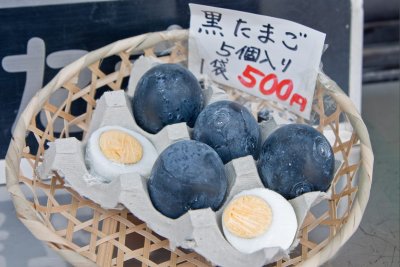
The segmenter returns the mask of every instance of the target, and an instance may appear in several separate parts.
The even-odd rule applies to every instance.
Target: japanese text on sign
[[[191,18],[189,45],[189,69],[198,77],[204,74],[209,75],[213,80],[236,88],[258,97],[279,102],[295,113],[305,118],[309,118],[318,70],[324,44],[325,34],[291,21],[237,11],[194,4],[190,4]]]

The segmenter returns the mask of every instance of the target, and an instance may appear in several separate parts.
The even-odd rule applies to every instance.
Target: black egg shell
[[[261,134],[257,122],[251,113],[243,106],[235,102],[229,101],[217,101],[205,107],[198,117],[193,130],[193,139],[207,144],[217,151],[224,164],[236,158],[252,155],[254,159],[258,159],[259,151],[261,144]]]
[[[146,223],[152,230],[168,239],[172,248],[178,246],[196,251],[217,265],[237,267],[252,266],[261,266],[277,257],[284,256],[286,252],[273,248],[261,250],[250,254],[243,254],[232,247],[223,236],[221,228],[221,218],[224,207],[234,195],[242,191],[263,186],[258,174],[255,162],[251,155],[235,159],[225,165],[225,172],[228,178],[228,193],[222,206],[216,212],[210,208],[191,210],[176,219],[169,218],[161,214],[152,204],[147,187],[148,177],[142,177],[136,173],[124,174],[109,184],[96,184],[96,181],[89,181],[84,177],[88,172],[83,161],[83,149],[75,149],[69,143],[72,138],[57,140],[62,143],[60,152],[57,145],[52,146],[46,151],[43,164],[39,166],[38,171],[39,176],[44,178],[54,171],[59,171],[65,175],[66,184],[70,184],[78,193],[107,208],[118,208],[117,203],[121,203],[138,218]],[[105,93],[98,102],[92,118],[88,133],[95,131],[97,128],[108,125],[119,125],[138,132],[149,139],[160,153],[171,144],[181,140],[189,140],[188,128],[185,123],[169,125],[155,135],[146,132],[138,126],[132,116],[129,101],[123,91]],[[81,162],[79,169],[71,165],[76,159]],[[81,141],[75,140],[78,144],[81,148]],[[214,91],[213,85],[207,85]]]
[[[161,153],[154,166],[148,181],[148,187],[149,195],[155,208],[166,216],[174,219],[179,217],[191,209],[200,209],[209,207],[215,211],[219,209],[226,197],[228,186],[228,181],[224,170],[224,166],[218,155],[212,148],[205,144],[192,140],[184,140],[173,144],[167,148]]]
[[[332,149],[327,139],[320,133],[312,127],[304,124],[290,124],[281,127],[273,132],[266,140],[262,147],[259,160],[257,164],[260,176],[265,186],[279,193],[288,199],[294,198],[304,193],[314,191],[326,191],[330,185],[333,177],[335,161]]]
[[[138,125],[146,131],[152,134],[156,134],[164,127],[175,123],[186,122],[189,127],[193,127],[197,117],[203,108],[204,104],[204,97],[199,83],[193,74],[185,68],[177,64],[160,64],[148,70],[141,78],[138,83],[133,96],[132,103],[134,117]]]

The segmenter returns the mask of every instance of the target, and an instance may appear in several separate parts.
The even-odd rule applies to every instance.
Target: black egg
[[[150,69],[142,76],[137,85],[132,101],[132,105],[134,117],[138,125],[144,130],[150,133],[154,134],[160,131],[164,126],[181,122],[186,122],[188,126],[193,127],[196,119],[203,107],[204,99],[201,88],[197,80],[193,74],[185,68],[177,64],[160,64]]]
[[[227,194],[228,182],[222,161],[214,150],[205,144],[191,140],[180,141],[167,147],[160,155],[153,168],[148,181],[148,189],[149,195],[153,204],[156,209],[166,216],[174,219],[179,217],[191,209],[199,209],[211,207],[214,211],[220,208]]]
[[[334,156],[332,148],[326,138],[319,132],[311,126],[300,124],[290,124],[281,127],[274,131],[265,141],[261,149],[260,158],[257,163],[258,171],[264,186],[279,193],[287,199],[292,199],[304,193],[312,191],[326,191],[329,187],[333,178],[334,172]]]
[[[221,158],[224,164],[236,158],[251,155],[256,159],[258,158],[261,142],[261,136],[259,127],[255,119],[252,115],[246,108],[239,104],[231,101],[218,101],[205,107],[198,117],[193,130],[193,139],[200,141],[209,145],[216,151]]]

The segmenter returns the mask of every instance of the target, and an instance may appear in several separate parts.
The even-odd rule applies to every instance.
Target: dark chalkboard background
[[[45,6],[41,5],[18,7],[13,4],[0,4],[0,111],[0,158],[4,158],[11,135],[11,129],[19,109],[24,92],[24,88],[31,88],[25,94],[29,95],[43,86],[58,72],[61,63],[71,61],[67,53],[72,53],[74,57],[120,39],[147,32],[164,30],[172,24],[177,24],[186,29],[189,25],[189,2],[233,9],[288,19],[327,33],[326,42],[329,46],[322,59],[324,66],[324,71],[330,76],[347,92],[349,83],[350,19],[351,15],[350,0],[273,0],[217,1],[207,0],[199,1],[121,0],[69,4]],[[26,58],[28,41],[40,48],[40,43],[45,45],[44,51],[31,51],[32,57]],[[35,84],[26,84],[27,73],[19,70],[25,65],[31,67],[30,75],[36,80]],[[54,58],[58,55],[65,58],[54,63],[48,58]],[[21,60],[16,70],[11,65],[16,64],[17,59]],[[18,58],[9,56],[22,55]],[[26,62],[20,58],[25,58]]]

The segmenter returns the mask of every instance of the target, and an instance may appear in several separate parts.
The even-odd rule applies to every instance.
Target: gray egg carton
[[[171,249],[178,247],[193,250],[207,258],[212,264],[235,267],[246,266],[260,266],[287,256],[290,251],[297,246],[299,239],[294,237],[293,244],[287,252],[279,248],[266,248],[250,254],[246,254],[238,251],[224,238],[221,222],[222,212],[229,201],[238,193],[242,191],[263,186],[258,174],[254,159],[250,156],[235,159],[225,165],[225,169],[229,183],[229,192],[223,206],[215,212],[210,209],[191,210],[177,219],[171,219],[163,215],[153,207],[147,191],[147,182],[148,176],[143,177],[136,173],[123,174],[118,178],[107,184],[92,176],[85,163],[85,146],[89,135],[102,126],[120,126],[138,132],[150,140],[160,154],[167,146],[180,140],[190,139],[190,129],[183,123],[166,126],[158,134],[150,134],[142,130],[136,123],[133,117],[128,96],[126,92],[122,91],[107,92],[98,100],[86,138],[82,141],[72,138],[58,139],[50,144],[45,153],[43,163],[37,168],[37,173],[42,179],[51,176],[52,172],[56,171],[65,179],[66,185],[71,187],[81,195],[92,200],[107,209],[118,209],[125,207],[141,220],[145,221],[153,231],[169,240]],[[323,199],[331,198],[329,193],[319,192],[311,192],[298,197],[290,201],[296,213],[298,226],[301,226],[308,211]],[[206,80],[204,92],[207,104],[220,99],[226,99],[226,95],[222,94],[220,90]],[[260,124],[264,139],[276,126],[272,120]]]

